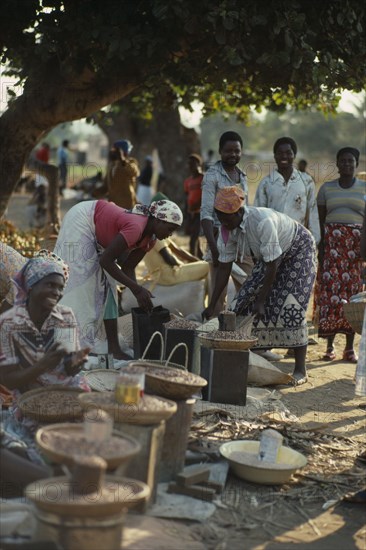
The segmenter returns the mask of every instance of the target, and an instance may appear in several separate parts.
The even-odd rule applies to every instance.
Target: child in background
[[[30,228],[34,228],[39,229],[44,227],[46,222],[47,208],[47,204],[48,182],[47,178],[40,174],[36,174],[35,179],[35,188],[31,198],[30,199],[27,206],[28,221]]]
[[[189,250],[192,255],[202,259],[203,254],[199,244],[199,238],[201,226],[200,223],[200,213],[202,193],[201,185],[203,179],[202,158],[196,154],[191,154],[188,158],[188,162],[190,175],[184,182],[184,191],[186,195],[186,221],[187,233],[190,237]]]

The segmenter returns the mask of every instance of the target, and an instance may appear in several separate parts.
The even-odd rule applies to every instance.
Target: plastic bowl
[[[221,455],[228,460],[230,466],[233,471],[239,478],[259,484],[272,485],[282,484],[288,481],[292,474],[307,464],[307,460],[305,456],[300,453],[285,446],[282,446],[279,451],[279,459],[277,463],[270,464],[265,462],[259,462],[258,457],[260,442],[253,440],[243,440],[225,443],[220,448]],[[243,454],[239,462],[233,453],[242,452]]]

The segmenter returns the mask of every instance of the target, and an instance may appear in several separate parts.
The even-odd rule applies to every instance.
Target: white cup
[[[84,416],[83,429],[84,427],[84,434],[86,438],[96,441],[103,441],[110,438],[112,434],[114,421],[112,417],[106,412],[100,409],[94,409],[87,412]]]

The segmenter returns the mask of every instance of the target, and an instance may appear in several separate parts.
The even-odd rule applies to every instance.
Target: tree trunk
[[[158,152],[163,169],[164,178],[160,190],[173,200],[183,207],[184,201],[183,181],[188,175],[187,160],[190,153],[200,153],[201,148],[199,137],[195,130],[184,127],[181,123],[178,107],[172,107],[161,110],[155,110],[151,124],[131,114],[131,105],[123,100],[118,102],[118,111],[111,112],[105,116],[96,116],[94,119],[107,137],[111,146],[119,138],[129,139],[134,146],[132,154],[139,162],[141,167],[146,155],[151,154],[155,148]]]
[[[189,154],[196,153],[200,154],[201,149],[199,137],[197,133],[194,129],[188,129],[181,124],[178,108],[158,111],[154,112],[155,126],[155,139],[158,147],[159,155],[162,164],[164,179],[159,190],[164,193],[173,201],[184,208],[185,199],[183,185],[183,181],[188,175],[188,168],[187,164]]]
[[[23,169],[31,152],[44,135],[57,125],[63,122],[79,119],[90,115],[105,106],[130,93],[137,85],[132,76],[126,73],[126,79],[108,80],[95,82],[97,75],[80,75],[67,82],[50,74],[48,79],[43,75],[39,75],[35,78],[29,77],[24,88],[23,94],[12,102],[0,118],[0,218],[2,217]],[[57,206],[56,189],[54,182],[56,175],[55,171],[51,168],[50,175],[51,207]],[[52,213],[50,222],[58,224],[59,214]],[[47,82],[47,86],[38,86],[41,81]]]

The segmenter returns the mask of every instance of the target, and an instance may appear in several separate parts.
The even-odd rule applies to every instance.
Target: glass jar
[[[115,398],[118,403],[123,404],[138,404],[143,396],[144,394],[145,378],[145,374],[132,374],[125,372],[119,372],[116,380],[115,393]]]

